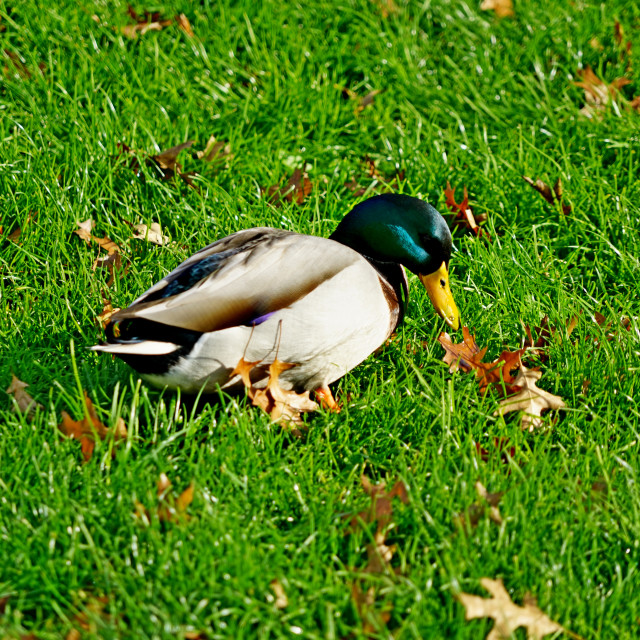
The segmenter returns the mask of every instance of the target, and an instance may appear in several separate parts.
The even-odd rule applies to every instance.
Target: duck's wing
[[[141,296],[129,307],[113,315],[111,321],[112,328],[125,320],[144,320],[193,332],[205,333],[235,326],[257,323],[267,315],[292,304],[349,266],[363,259],[357,252],[332,240],[266,228],[255,228],[236,233],[212,244],[193,255]]]

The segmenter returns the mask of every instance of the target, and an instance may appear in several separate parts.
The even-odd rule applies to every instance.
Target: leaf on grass
[[[380,11],[383,18],[386,19],[390,15],[395,13],[398,11],[398,7],[393,0],[371,0],[377,6]]]
[[[523,176],[523,179],[533,188],[540,193],[549,204],[553,205],[557,202],[561,207],[563,214],[568,215],[571,211],[571,206],[562,203],[562,193],[563,193],[561,180],[559,177],[552,188],[546,183],[539,179],[533,180],[527,176]]]
[[[355,109],[355,114],[358,115],[363,111],[369,106],[373,104],[376,96],[383,91],[380,89],[374,89],[367,94],[359,100],[358,104]]]
[[[365,592],[362,588],[359,580],[355,580],[351,586],[351,595],[354,606],[362,622],[362,628],[361,633],[364,638],[379,638],[381,632],[387,632],[383,635],[388,636],[389,632],[386,627],[391,618],[391,611],[394,606],[390,603],[384,603],[381,608],[376,606],[378,593],[375,586],[370,586]]]
[[[450,365],[450,372],[452,373],[460,369],[464,372],[469,372],[477,367],[486,353],[487,348],[480,349],[475,341],[475,337],[470,334],[468,327],[462,327],[463,335],[463,343],[453,344],[449,333],[443,332],[439,335],[438,340],[445,350],[444,362]]]
[[[34,400],[25,389],[30,385],[22,381],[12,374],[12,379],[10,384],[6,391],[6,393],[12,396],[15,402],[14,409],[17,409],[21,414],[26,414],[28,418],[33,418],[34,415],[37,409],[43,409],[42,405]]]
[[[126,166],[136,174],[136,176],[144,180],[144,175],[141,170],[139,156],[147,166],[153,169],[157,177],[161,180],[171,180],[177,175],[192,188],[197,191],[198,189],[192,179],[199,174],[195,172],[183,172],[182,166],[177,160],[180,152],[192,146],[194,141],[187,141],[157,154],[150,156],[144,153],[136,151],[121,141],[118,145],[119,151],[115,158],[129,157],[129,161]]]
[[[393,175],[385,175],[379,171],[374,160],[370,156],[366,155],[362,158],[362,162],[366,170],[366,176],[371,181],[368,187],[363,188],[355,177],[343,185],[353,193],[354,197],[359,197],[369,190],[374,191],[377,193],[394,192],[400,187],[400,183],[405,180],[405,173],[404,169],[397,170]]]
[[[165,473],[161,473],[157,482],[157,488],[158,504],[155,510],[155,514],[160,521],[167,522],[186,520],[190,519],[186,510],[193,501],[194,493],[194,486],[192,482],[177,498],[170,492],[172,486],[171,482]],[[135,505],[136,509],[134,516],[142,519],[147,525],[151,522],[152,512],[141,503],[136,501]]]
[[[94,452],[96,440],[104,440],[108,437],[113,437],[114,442],[127,438],[127,430],[123,419],[119,416],[112,430],[106,427],[98,418],[93,404],[85,391],[84,400],[88,415],[77,421],[72,419],[70,415],[65,411],[62,412],[62,422],[58,425],[58,429],[67,437],[77,439],[81,444],[81,449],[85,462],[90,460]]]
[[[33,76],[32,72],[20,55],[15,52],[5,48],[2,52],[2,56],[5,60],[5,63],[3,67],[3,75],[6,77],[13,75],[14,77],[28,80],[32,78]],[[42,62],[38,64],[37,68],[40,77],[44,76],[46,69],[46,65]]]
[[[498,506],[504,492],[493,493],[489,493],[481,482],[477,481],[474,485],[480,501],[475,502],[463,512],[457,514],[454,518],[454,523],[462,529],[475,528],[487,512],[487,506],[490,520],[500,526],[503,522]]]
[[[120,308],[113,308],[110,300],[104,298],[104,302],[102,311],[96,318],[97,321],[105,330],[108,325],[112,316],[120,310]]]
[[[484,394],[491,384],[498,388],[503,384],[510,385],[515,382],[511,372],[520,366],[521,355],[527,350],[523,348],[513,352],[503,351],[495,361],[488,363],[482,361],[487,349],[480,349],[467,327],[463,327],[463,342],[458,344],[453,343],[448,333],[441,333],[438,340],[445,350],[444,362],[450,365],[450,372],[460,369],[465,372],[475,371],[481,390]]]
[[[513,5],[512,0],[484,0],[480,6],[480,10],[493,10],[498,17],[502,18],[512,16],[514,15]]]
[[[282,585],[279,580],[275,579],[270,582],[270,587],[273,592],[275,596],[275,600],[274,604],[275,608],[280,610],[286,608],[289,603],[288,598],[284,589]]]
[[[483,462],[488,462],[494,452],[500,454],[500,459],[502,463],[508,463],[515,455],[516,447],[510,444],[510,439],[506,437],[494,437],[492,441],[492,449],[488,449],[477,442],[475,444],[476,450],[478,454]]]
[[[534,601],[526,602],[524,606],[518,606],[512,601],[501,580],[482,578],[479,583],[493,596],[488,599],[462,592],[455,597],[465,607],[465,619],[470,620],[478,618],[491,618],[496,623],[485,640],[496,640],[512,638],[516,629],[523,627],[527,630],[527,638],[531,640],[541,640],[544,636],[565,631],[563,627],[552,620],[538,608]]]
[[[87,634],[94,636],[98,635],[101,628],[112,621],[113,616],[104,610],[109,606],[110,600],[108,596],[98,596],[90,595],[87,603],[83,605],[83,610],[75,614],[71,620],[72,627],[65,637],[65,640],[80,640]]]
[[[306,197],[311,193],[313,186],[308,176],[307,172],[297,168],[284,186],[275,185],[268,188],[267,193],[270,202],[275,205],[279,204],[283,200],[290,202],[294,202],[299,205],[303,204]]]
[[[91,218],[83,222],[77,222],[78,228],[73,232],[88,244],[95,243],[103,250],[107,252],[107,256],[97,257],[94,261],[92,268],[94,271],[98,268],[106,268],[110,276],[106,284],[107,288],[114,283],[117,272],[122,270],[122,260],[120,252],[120,248],[116,243],[106,236],[102,238],[96,236],[92,233],[95,223]],[[128,269],[128,264],[124,269],[125,274]]]
[[[536,351],[540,360],[544,362],[549,358],[547,351],[553,337],[555,337],[561,343],[562,339],[558,333],[556,328],[550,325],[548,316],[545,315],[542,319],[540,325],[533,330],[537,337],[534,339],[531,328],[525,325],[526,338],[524,342],[524,348],[528,350],[532,350]],[[568,320],[566,325],[567,337],[569,337],[578,324],[578,316],[574,315]]]
[[[136,39],[139,35],[143,35],[150,31],[160,31],[169,26],[175,23],[188,37],[193,37],[194,35],[190,22],[184,13],[177,15],[173,18],[163,18],[160,12],[146,12],[142,15],[138,15],[132,7],[128,5],[127,14],[134,20],[134,24],[129,24],[121,27],[121,31],[127,38]]]
[[[180,13],[182,14],[177,15],[174,19],[176,23],[179,27],[186,35],[190,37],[194,37],[194,33],[190,22],[184,13]]]
[[[519,392],[501,401],[494,415],[501,415],[515,411],[523,411],[521,426],[523,430],[532,431],[543,425],[542,412],[548,409],[560,409],[566,406],[562,398],[537,387],[536,383],[541,377],[543,373],[538,370],[528,369],[522,364],[519,372],[512,385],[521,388]]]
[[[195,153],[197,158],[210,163],[218,162],[226,158],[232,158],[231,147],[229,143],[217,140],[215,136],[211,135],[204,150],[198,151]]]
[[[368,561],[366,566],[363,570],[364,573],[383,573],[390,567],[390,563],[396,548],[395,545],[387,545],[386,540],[392,519],[393,511],[393,498],[397,498],[404,503],[408,503],[408,494],[406,485],[402,481],[398,480],[388,492],[384,481],[376,485],[372,484],[368,477],[364,473],[361,477],[361,483],[364,490],[371,499],[371,503],[368,509],[362,511],[352,518],[350,522],[350,532],[356,531],[364,524],[376,523],[376,530],[373,536],[373,542],[368,543],[366,547]]]
[[[160,224],[154,221],[149,227],[145,224],[140,224],[134,225],[133,230],[134,228],[133,238],[144,240],[148,242],[162,246],[170,243],[170,238],[162,234],[162,230]]]
[[[579,69],[577,73],[582,80],[573,84],[584,89],[585,97],[585,105],[580,109],[580,113],[590,119],[603,112],[608,104],[616,101],[620,89],[631,82],[628,78],[618,78],[611,83],[607,84],[595,74],[595,73],[589,64],[585,69]]]
[[[302,424],[301,413],[318,410],[318,404],[310,399],[308,390],[300,395],[294,391],[283,389],[279,382],[280,374],[296,365],[275,359],[269,366],[267,383],[265,388],[256,388],[251,379],[251,371],[259,365],[261,361],[249,362],[242,357],[231,374],[232,377],[239,375],[253,404],[268,413],[273,421],[294,424]]]
[[[460,228],[469,230],[477,237],[484,237],[490,241],[491,239],[488,233],[479,227],[478,223],[486,220],[486,214],[474,215],[468,203],[468,195],[466,186],[463,187],[463,199],[459,204],[455,200],[455,189],[452,188],[448,180],[445,192],[446,204],[454,215],[453,224]]]
[[[280,386],[279,377],[281,373],[296,365],[280,361],[276,358],[269,368],[269,376],[265,389],[256,389],[253,393],[252,404],[261,408],[268,413],[273,421],[282,421],[292,423],[302,423],[301,412],[315,411],[318,407],[317,403],[310,399],[309,391],[299,394],[294,391],[284,389]]]

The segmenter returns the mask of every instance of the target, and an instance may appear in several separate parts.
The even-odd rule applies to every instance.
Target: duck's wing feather
[[[141,296],[130,306],[112,317],[112,324],[128,319],[142,319],[196,332],[209,332],[258,321],[266,315],[289,306],[344,269],[363,258],[355,251],[332,240],[266,228],[256,228],[239,232],[215,242],[192,256]]]

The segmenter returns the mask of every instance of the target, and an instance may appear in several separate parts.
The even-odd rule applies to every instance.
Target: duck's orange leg
[[[329,410],[337,413],[340,412],[341,408],[334,398],[330,389],[327,385],[324,385],[315,390],[316,398],[323,407]]]

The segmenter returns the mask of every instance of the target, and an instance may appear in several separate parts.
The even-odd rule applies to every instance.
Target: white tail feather
[[[158,355],[167,355],[179,349],[180,345],[168,342],[144,340],[144,341],[130,343],[95,345],[88,349],[95,351],[100,351],[114,354],[135,355],[147,355],[151,356]]]

